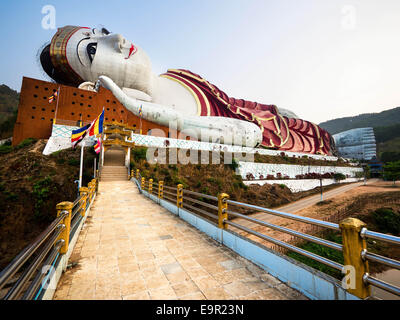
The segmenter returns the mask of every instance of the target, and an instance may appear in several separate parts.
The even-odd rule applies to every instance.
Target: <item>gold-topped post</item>
[[[228,212],[227,214],[228,209],[228,205],[227,200],[229,199],[229,195],[225,193],[223,193],[218,195],[218,227],[222,229],[227,229],[228,225],[224,223],[225,222],[223,221],[228,219]]]
[[[362,251],[367,249],[366,240],[362,238],[360,232],[367,225],[363,222],[354,218],[348,218],[339,223],[342,234],[343,255],[344,259],[344,266],[352,266],[355,271],[354,275],[350,273],[350,277],[355,277],[354,286],[347,289],[348,292],[362,299],[368,298],[371,294],[370,286],[363,281],[364,274],[369,273],[369,268],[368,261],[362,259]]]
[[[148,187],[148,191],[150,195],[152,193],[153,185],[153,179],[149,179]]]
[[[183,186],[182,184],[178,184],[177,189],[177,207],[179,208],[183,208]]]
[[[81,198],[82,203],[81,206],[81,216],[83,217],[85,216],[87,203],[88,195],[89,191],[87,187],[81,187],[79,190]]]
[[[163,189],[164,183],[163,181],[159,181],[158,196],[159,199],[163,199]]]
[[[60,223],[65,225],[64,229],[60,234],[57,240],[64,240],[64,244],[63,245],[60,249],[60,254],[65,254],[68,252],[69,242],[70,229],[71,221],[71,216],[72,212],[73,204],[72,202],[64,202],[57,204],[56,208],[58,218],[63,212],[67,211],[68,213]]]

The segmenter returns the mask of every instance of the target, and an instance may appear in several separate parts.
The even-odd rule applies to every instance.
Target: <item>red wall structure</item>
[[[105,122],[119,122],[139,129],[141,122],[142,133],[146,134],[152,129],[161,129],[167,138],[169,129],[151,122],[136,117],[121,104],[119,102],[110,91],[102,87],[96,92],[84,90],[69,86],[62,85],[30,78],[24,77],[22,84],[17,118],[13,134],[13,146],[17,145],[26,138],[47,139],[51,136],[52,126],[55,117],[58,124],[65,124],[78,126],[81,119],[84,124],[90,123],[102,112],[103,106],[105,109]],[[49,97],[53,95],[59,88],[60,90],[57,112],[56,111],[57,101],[49,102]]]

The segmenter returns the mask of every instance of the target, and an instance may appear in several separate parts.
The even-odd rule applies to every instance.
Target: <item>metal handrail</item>
[[[247,216],[233,211],[228,211],[228,214],[241,218],[254,223],[260,225],[279,231],[285,233],[301,238],[305,240],[319,244],[336,250],[341,251],[343,250],[343,246],[334,242],[329,241],[324,239],[309,235],[284,227],[276,225],[263,221],[253,218]]]
[[[207,203],[199,200],[188,197],[186,197],[183,199],[190,201],[207,207],[211,209],[217,210],[218,212],[218,207]]]
[[[58,229],[55,233],[46,244],[42,250],[27,269],[26,269],[22,275],[10,290],[9,290],[3,300],[12,300],[16,299],[23,289],[26,283],[30,278],[36,270],[37,268],[44,259],[53,246],[61,232],[65,229],[65,225],[58,225]]]
[[[175,194],[165,190],[163,192],[164,194],[168,194],[176,197],[177,196],[176,192]]]
[[[383,256],[365,251],[361,253],[362,258],[365,259],[383,264],[384,264],[393,268],[398,269],[400,270],[400,262],[396,260],[391,259]]]
[[[177,191],[176,190],[178,189],[173,187],[172,187],[165,185],[164,184],[164,188],[171,190]]]
[[[284,242],[265,235],[243,226],[225,219],[224,222],[237,228],[247,232],[265,240],[273,243],[277,245],[298,253],[312,259],[324,264],[333,268],[341,271],[343,269],[343,265],[307,251]]]
[[[364,282],[389,292],[395,295],[396,295],[400,296],[400,288],[378,279],[370,276],[369,274],[365,274],[363,278]]]
[[[79,206],[74,205],[75,209],[72,211],[71,216],[71,221],[75,216],[75,215],[83,209],[83,202],[81,200],[82,200],[82,196],[80,199],[80,203],[79,201],[77,204],[79,203]]]
[[[163,198],[168,200],[173,203],[176,203],[176,197],[175,199],[168,197],[164,195],[164,197]]]
[[[199,211],[200,213],[205,215],[213,219],[218,219],[218,216],[214,214],[214,215],[202,209],[198,208],[195,207],[188,204],[184,202],[183,205],[183,207],[186,207],[196,211]]]
[[[391,235],[381,233],[368,230],[367,228],[363,228],[360,233],[362,238],[369,238],[382,241],[387,242],[394,244],[400,245],[400,237],[398,237]]]
[[[38,272],[28,288],[22,297],[21,300],[30,300],[33,298],[39,287],[42,283],[43,278],[47,275],[43,272]],[[47,258],[43,265],[48,266],[55,262],[56,258],[59,254],[59,250],[63,245],[65,240],[61,239],[56,242],[56,243]]]
[[[229,204],[238,206],[268,213],[285,218],[302,222],[327,228],[332,229],[336,231],[340,231],[339,225],[334,223],[324,221],[306,217],[296,215],[269,209],[258,206],[243,203],[230,200],[227,200],[228,205]]]
[[[83,197],[80,195],[81,196],[77,196],[79,197],[74,201],[73,206],[74,207],[81,201]]]
[[[59,217],[52,222],[33,242],[22,250],[0,274],[0,289],[2,289],[13,276],[22,266],[36,251],[49,237],[51,234],[57,227],[64,218],[68,215],[68,211],[62,211]]]
[[[218,198],[217,197],[204,194],[191,191],[184,189],[183,188],[183,192],[189,194],[194,195],[205,198],[218,201]]]

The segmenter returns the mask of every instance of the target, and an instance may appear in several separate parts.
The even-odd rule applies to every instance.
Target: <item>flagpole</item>
[[[54,124],[56,124],[57,113],[58,109],[59,100],[60,92],[61,87],[59,85],[57,92],[57,99],[56,108],[54,120]]]
[[[79,182],[79,190],[82,186],[82,181],[83,165],[83,161],[84,149],[85,143],[86,142],[82,141],[81,146],[81,152],[80,165]]]

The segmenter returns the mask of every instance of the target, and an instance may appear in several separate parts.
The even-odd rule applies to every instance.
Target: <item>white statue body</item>
[[[51,62],[56,66],[60,65],[68,69],[72,69],[71,73],[75,73],[75,78],[82,89],[93,90],[98,79],[105,88],[109,89],[124,106],[135,115],[139,116],[139,107],[142,106],[142,118],[160,125],[186,132],[202,141],[233,144],[243,146],[255,147],[262,143],[262,130],[254,123],[239,119],[215,116],[211,117],[199,115],[198,104],[192,93],[179,83],[167,78],[153,74],[150,60],[144,50],[129,41],[119,34],[111,34],[106,30],[84,28],[68,26],[60,29],[53,38],[50,50],[52,54]],[[282,110],[282,114],[286,113],[293,118],[294,114],[286,110]],[[64,53],[68,66],[60,58]],[[63,42],[65,46],[65,51],[59,50]],[[44,70],[49,74],[49,70]]]

